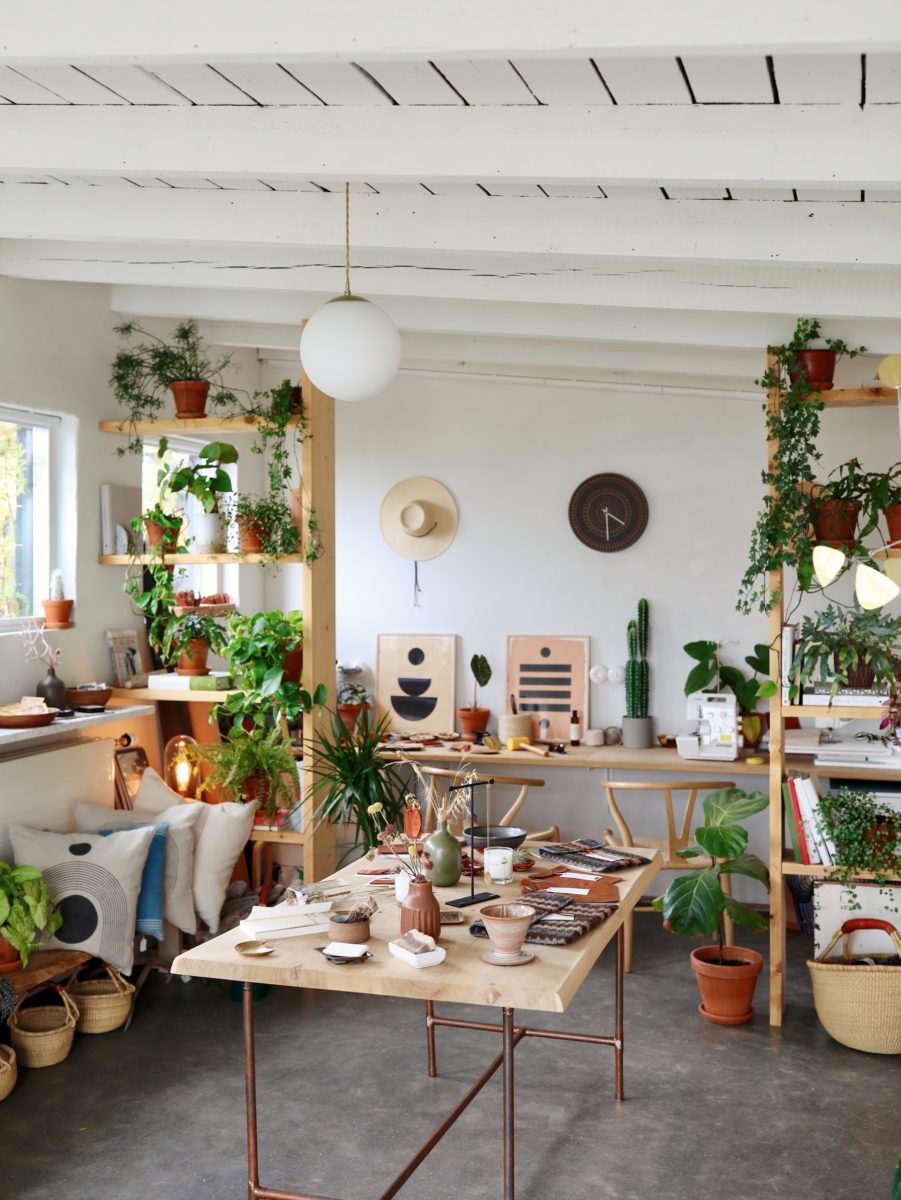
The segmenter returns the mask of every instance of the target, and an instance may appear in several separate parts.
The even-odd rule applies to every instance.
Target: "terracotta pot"
[[[285,681],[291,682],[299,684],[301,682],[303,665],[303,647],[301,645],[293,650],[287,652],[284,659],[283,668]]]
[[[241,798],[244,803],[259,802],[261,812],[266,809],[269,801],[271,787],[269,778],[253,776],[244,780],[241,790]]]
[[[421,877],[411,880],[407,894],[401,905],[400,912],[400,930],[402,934],[414,929],[438,942],[441,930],[440,915],[440,906],[435,896],[430,882]]]
[[[814,500],[814,526],[817,541],[841,549],[849,549],[854,546],[859,515],[862,507],[859,501],[835,500],[826,498]]]
[[[873,687],[875,679],[875,671],[867,661],[862,661],[856,666],[847,670],[848,686],[854,688],[868,689]],[[836,673],[842,672],[838,652],[833,657],[833,663]]]
[[[864,840],[874,847],[874,851],[883,853],[893,848],[896,844],[898,836],[898,824],[894,817],[887,814],[877,817],[877,823],[864,831]]]
[[[896,542],[901,541],[901,504],[896,504],[883,511],[886,520],[888,531],[888,538],[889,542]]]
[[[18,951],[0,934],[0,974],[6,974],[18,969],[21,965],[21,962]]]
[[[329,918],[329,935],[335,941],[351,944],[364,944],[370,940],[370,919],[352,922],[348,922],[345,915],[336,914]]]
[[[530,905],[520,902],[491,904],[479,909],[479,915],[484,924],[496,955],[515,958],[522,948],[529,925],[537,915],[537,910]]]
[[[61,600],[41,600],[45,618],[44,629],[61,629],[70,628],[72,624],[70,617],[74,601],[70,599]]]
[[[181,518],[176,518],[177,524],[174,528],[165,527],[158,522],[145,520],[144,525],[149,547],[153,548],[162,544],[166,548],[176,546],[181,529]]]
[[[291,386],[291,399],[290,408],[292,413],[298,413],[302,412],[303,405],[302,394],[302,387],[298,385]]]
[[[723,958],[729,962],[743,965],[719,965],[720,954],[718,946],[702,946],[692,951],[690,958],[692,968],[695,972],[701,996],[700,1012],[707,1021],[723,1025],[737,1025],[749,1022],[754,1014],[752,1003],[757,978],[762,971],[763,961],[761,954],[748,948],[729,946],[723,947]]]
[[[364,706],[360,703],[338,703],[336,707],[339,715],[348,732],[353,732],[358,718]],[[365,708],[368,713],[369,710],[369,704],[365,703]]]
[[[745,749],[757,749],[769,723],[769,714],[764,712],[754,712],[752,713],[742,713],[740,720]]]
[[[262,539],[265,534],[265,529],[253,518],[238,519],[238,525],[241,554],[258,554],[263,552]]]
[[[475,733],[486,731],[491,709],[479,707],[475,708],[469,707],[463,707],[458,710],[461,732],[464,738],[471,739]]]
[[[806,379],[809,385],[813,390],[824,391],[832,389],[837,356],[835,351],[823,349],[816,350],[805,350],[796,352],[799,371],[790,373],[790,380],[793,384],[800,376]]]
[[[177,381],[170,384],[175,404],[176,418],[181,419],[196,419],[205,418],[206,414],[205,409],[210,386],[208,381],[190,380],[186,381]]]
[[[176,670],[176,674],[183,676],[199,676],[208,674],[207,661],[209,650],[208,644],[202,639],[191,639],[189,643],[190,654],[184,650],[180,653]]]

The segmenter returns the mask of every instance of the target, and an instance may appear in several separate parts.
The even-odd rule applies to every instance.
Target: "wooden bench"
[[[30,991],[48,982],[68,977],[81,966],[89,961],[92,956],[82,951],[46,950],[34,952],[29,958],[28,966],[1,976],[0,979],[8,983],[17,997],[22,997]]]

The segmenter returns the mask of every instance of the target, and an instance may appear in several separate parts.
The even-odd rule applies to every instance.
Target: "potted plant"
[[[195,518],[195,527],[193,531],[193,545],[195,550],[202,553],[218,552],[224,548],[219,503],[220,497],[233,491],[231,479],[224,467],[238,462],[238,451],[232,444],[221,442],[212,442],[201,448],[193,465],[182,463],[169,472],[166,482],[168,493],[174,495],[183,492],[197,499],[200,510]],[[161,439],[161,446],[166,439]]]
[[[724,914],[752,933],[766,930],[769,923],[763,914],[725,894],[720,881],[723,875],[740,875],[755,879],[769,889],[769,874],[763,861],[747,851],[748,831],[737,823],[767,808],[770,800],[766,794],[729,787],[709,793],[703,801],[704,824],[694,831],[696,842],[677,853],[685,859],[709,858],[709,864],[676,876],[663,894],[655,899],[652,906],[663,914],[665,924],[672,932],[688,936],[716,937],[717,944],[693,949],[690,960],[701,992],[700,1013],[715,1024],[734,1025],[750,1022],[754,989],[763,964],[762,956],[752,949],[725,945]]]
[[[758,746],[766,727],[767,713],[757,712],[758,702],[771,692],[768,686],[770,646],[763,644],[755,644],[753,654],[745,656],[744,662],[754,671],[750,679],[737,667],[720,663],[720,643],[712,641],[698,641],[684,645],[683,649],[695,662],[684,684],[684,694],[689,695],[698,691],[722,692],[728,689],[735,694],[740,712],[742,732],[745,747],[752,750]]]
[[[355,727],[361,711],[369,709],[368,694],[365,686],[358,682],[344,680],[338,691],[336,709],[346,728],[352,731]]]
[[[61,571],[55,569],[51,575],[49,587],[49,599],[40,601],[44,612],[44,628],[49,629],[63,629],[70,628],[72,623],[70,619],[74,601],[65,597],[64,585]]]
[[[844,609],[832,603],[812,616],[807,614],[800,623],[797,634],[797,647],[790,669],[791,678],[790,695],[793,700],[804,683],[816,682],[830,685],[829,702],[834,699],[841,687],[872,689],[889,694],[894,690],[898,671],[894,651],[901,639],[901,617],[890,617],[882,610],[863,610],[856,604]]]
[[[136,613],[144,618],[150,647],[159,662],[166,630],[174,618],[171,611],[176,602],[175,597],[176,584],[180,581],[181,572],[157,562],[153,562],[126,577],[123,589],[129,597]]]
[[[880,513],[885,517],[888,535],[888,544],[901,543],[901,464],[894,464],[888,471],[881,473],[871,473],[867,476],[868,486],[867,522],[860,535],[860,540],[877,527]]]
[[[285,683],[300,684],[303,658],[303,616],[299,611],[271,610],[248,616],[238,613],[232,614],[227,620],[224,653],[237,687],[247,691],[258,690],[270,695]]]
[[[0,974],[7,973],[27,964],[30,954],[38,947],[40,934],[52,935],[61,926],[62,918],[57,908],[52,904],[43,874],[39,869],[26,865],[15,866],[0,860]]]
[[[200,336],[196,322],[185,321],[178,324],[170,341],[150,333],[133,321],[124,321],[115,326],[115,332],[127,342],[137,335],[146,339],[142,344],[121,349],[114,358],[110,383],[117,399],[128,411],[128,446],[118,452],[142,452],[143,444],[136,427],[139,421],[156,418],[163,408],[165,397],[171,391],[175,402],[177,418],[195,419],[204,417],[208,395],[212,391],[214,404],[237,404],[235,394],[223,384],[222,373],[231,362],[231,355],[212,356]]]
[[[628,748],[649,748],[653,742],[653,721],[648,714],[649,704],[649,663],[647,658],[649,631],[649,607],[647,599],[639,599],[637,619],[629,620],[627,628],[628,659],[625,670],[626,713],[622,719],[622,745]]]
[[[353,841],[338,843],[345,848],[342,862],[362,848],[367,849],[376,844],[379,825],[373,819],[374,811],[383,813],[386,821],[402,829],[404,809],[404,786],[395,764],[386,759],[377,747],[387,732],[388,716],[372,725],[367,711],[362,709],[353,731],[349,731],[337,713],[331,713],[330,729],[322,732],[314,741],[312,763],[314,779],[313,793],[319,800],[316,815],[318,826],[327,823],[337,827],[336,837],[342,828],[353,835]],[[382,807],[369,811],[374,804]]]
[[[299,799],[299,782],[296,763],[290,744],[277,726],[267,729],[258,725],[248,729],[236,724],[221,742],[186,746],[186,752],[192,761],[208,765],[209,770],[198,789],[198,797],[213,788],[227,799],[237,802],[258,802],[271,818],[275,817],[279,808],[293,808]]]
[[[819,798],[815,818],[821,832],[827,836],[835,850],[835,861],[827,876],[830,881],[842,883],[850,892],[854,909],[861,907],[853,882],[863,873],[872,873],[881,890],[886,891],[892,882],[898,879],[901,866],[901,814],[881,807],[873,794],[844,787]]]
[[[300,548],[300,535],[292,520],[289,506],[283,499],[259,498],[242,494],[237,499],[232,513],[238,526],[241,552],[245,554],[260,554],[270,559],[297,553]]]
[[[793,361],[789,364],[789,378],[793,383],[801,376],[812,391],[823,391],[832,389],[835,369],[838,361],[845,356],[852,359],[865,351],[865,347],[850,348],[842,339],[822,338],[820,321],[816,319],[798,318],[792,337],[785,349]],[[822,341],[824,347],[812,347],[811,342]]]
[[[858,542],[857,529],[861,511],[870,499],[870,480],[857,459],[851,459],[831,472],[826,483],[815,487],[812,492],[811,507],[816,542],[850,551]]]
[[[490,715],[490,709],[478,706],[478,688],[487,686],[492,676],[492,670],[484,655],[474,654],[470,662],[470,667],[474,682],[473,701],[471,706],[459,708],[458,713],[462,733],[465,738],[472,738],[476,733],[487,730],[487,725]]]
[[[221,625],[212,617],[194,612],[169,620],[162,638],[161,656],[165,662],[171,663],[177,660],[176,675],[198,676],[208,674],[207,659],[210,651],[219,652],[224,644],[224,633]]]

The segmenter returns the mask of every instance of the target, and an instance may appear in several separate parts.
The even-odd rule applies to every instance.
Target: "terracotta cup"
[[[527,904],[516,902],[488,905],[478,910],[496,954],[503,957],[515,958],[522,948],[526,933],[532,921],[538,914],[535,908]]]

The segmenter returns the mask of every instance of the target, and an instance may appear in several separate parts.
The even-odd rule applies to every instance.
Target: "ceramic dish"
[[[245,956],[252,957],[262,957],[273,953],[274,947],[263,941],[250,940],[237,943],[234,950]]]
[[[91,685],[82,686],[67,688],[67,696],[69,704],[74,708],[80,709],[86,706],[95,706],[101,709],[106,705],[112,694],[112,687],[99,687]]]
[[[520,950],[515,955],[505,954],[500,954],[494,950],[487,950],[481,954],[482,961],[494,966],[509,967],[524,965],[534,960],[536,954],[527,950]]]
[[[317,949],[328,961],[338,965],[348,965],[363,962],[374,956],[368,950],[361,955],[351,956],[340,956],[336,954],[326,953],[327,947],[317,947]]]
[[[517,827],[491,826],[489,827],[475,827],[471,830],[467,828],[463,830],[463,837],[468,845],[472,834],[472,844],[479,849],[484,849],[488,844],[516,849],[520,846],[527,836],[527,830]]]
[[[46,726],[53,722],[60,710],[53,708],[49,708],[44,712],[0,712],[0,728],[34,728]]]

